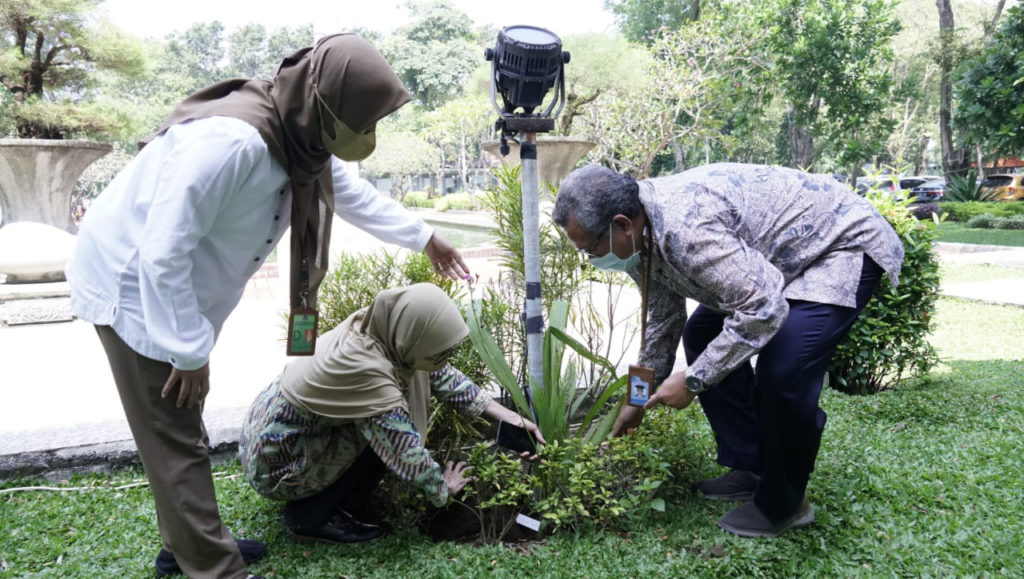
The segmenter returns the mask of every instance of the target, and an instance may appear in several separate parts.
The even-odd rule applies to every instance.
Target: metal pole
[[[542,310],[539,226],[539,183],[537,161],[536,132],[524,132],[520,145],[522,192],[522,201],[526,294],[525,315],[528,374],[538,389],[544,389],[542,351],[544,324]]]

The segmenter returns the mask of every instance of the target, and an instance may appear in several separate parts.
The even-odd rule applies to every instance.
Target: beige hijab
[[[412,286],[387,290],[380,293],[369,306],[354,313],[338,326],[319,338],[319,346],[314,356],[296,359],[284,369],[281,381],[282,392],[289,401],[318,415],[348,419],[375,416],[396,408],[402,408],[411,415],[421,436],[425,437],[429,410],[429,377],[427,372],[412,370],[413,359],[436,356],[467,338],[468,329],[459,310],[442,289],[430,284],[417,284]]]
[[[328,251],[334,202],[330,155],[322,145],[320,111],[314,92],[315,87],[335,115],[357,133],[374,128],[377,122],[409,101],[411,97],[383,57],[371,44],[354,34],[339,34],[322,38],[314,47],[304,48],[285,58],[272,81],[237,79],[223,81],[198,91],[180,103],[156,134],[161,134],[174,124],[189,120],[214,116],[228,116],[242,119],[257,129],[274,157],[288,173],[292,183],[293,203],[291,223],[291,306],[302,305],[302,261],[308,263],[308,307],[315,307],[317,289],[328,267]],[[333,124],[327,121],[324,125],[332,131]]]

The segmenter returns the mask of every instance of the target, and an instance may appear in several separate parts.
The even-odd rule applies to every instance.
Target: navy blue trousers
[[[806,301],[788,300],[790,312],[780,330],[758,354],[756,368],[747,362],[728,375],[723,381],[699,395],[699,400],[716,438],[719,463],[725,467],[750,470],[762,475],[753,501],[765,515],[774,520],[782,520],[793,514],[801,504],[815,462],[826,420],[826,414],[818,405],[825,373],[835,350],[873,294],[884,271],[865,254],[855,308]],[[688,363],[692,364],[723,328],[725,315],[700,305],[687,320],[683,336],[683,344]]]

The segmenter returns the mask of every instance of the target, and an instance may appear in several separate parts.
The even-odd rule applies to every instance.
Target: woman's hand
[[[470,278],[470,271],[459,252],[438,233],[434,232],[423,250],[430,260],[436,273],[450,278],[454,280],[465,280]]]
[[[546,441],[537,425],[495,401],[492,399],[482,414],[493,420],[505,422],[512,425],[521,427],[527,430],[538,444],[542,445],[546,444]],[[519,454],[524,459],[533,461],[537,459],[537,455],[526,452]]]
[[[662,404],[677,409],[683,409],[690,405],[696,396],[695,393],[686,388],[686,376],[685,372],[678,372],[670,376],[662,383],[657,391],[650,398],[644,406],[645,409],[649,409],[658,404]]]
[[[161,397],[166,399],[173,390],[174,386],[180,384],[176,404],[179,409],[185,403],[190,410],[198,403],[202,403],[210,390],[209,377],[209,362],[200,368],[190,371],[173,368],[171,373],[161,392]]]
[[[447,461],[444,471],[443,477],[449,492],[449,496],[455,496],[461,492],[465,485],[474,479],[467,476],[468,471],[472,469],[466,462],[461,461],[456,464],[454,461]]]

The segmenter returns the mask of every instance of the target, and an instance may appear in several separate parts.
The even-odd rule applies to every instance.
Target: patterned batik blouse
[[[726,314],[723,330],[686,371],[713,386],[765,346],[788,316],[787,298],[854,308],[865,253],[887,273],[892,284],[897,284],[904,253],[900,238],[871,203],[829,176],[809,174],[786,168],[725,163],[703,166],[671,176],[640,181],[640,199],[649,220],[653,245],[646,342],[638,357],[641,364],[653,367],[659,384],[670,373],[687,316],[686,297]],[[639,267],[629,274],[640,285]]]

